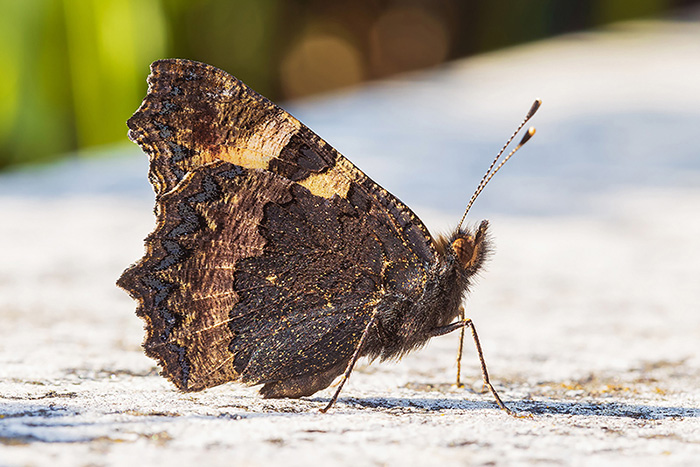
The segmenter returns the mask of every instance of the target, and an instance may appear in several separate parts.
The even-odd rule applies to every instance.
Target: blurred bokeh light
[[[657,15],[698,0],[497,0],[358,0],[351,2],[329,2],[322,0],[0,0],[0,60],[4,67],[0,76],[0,169],[22,163],[47,161],[78,149],[125,141],[125,122],[144,96],[149,63],[157,58],[180,57],[207,62],[232,73],[272,100],[297,98],[413,70],[432,67],[449,60],[526,41],[639,16]]]

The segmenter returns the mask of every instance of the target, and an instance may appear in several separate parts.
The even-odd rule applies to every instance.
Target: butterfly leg
[[[463,352],[465,333],[465,326],[460,327],[460,334],[458,350],[456,362],[457,364],[456,383],[456,387],[461,388],[465,386],[461,382],[461,363]],[[459,310],[460,314],[460,321],[465,321],[465,311],[463,306],[460,306]]]
[[[517,414],[505,406],[497,392],[490,382],[490,380],[478,335],[474,325],[471,319],[460,319],[462,320],[435,329],[431,332],[433,337],[443,335],[460,328],[463,330],[467,327],[470,328],[477,352],[482,372],[483,384],[492,394],[499,408],[503,410],[510,415],[517,416]],[[460,317],[463,317],[464,308],[460,308]],[[461,360],[461,353],[462,347],[460,344],[460,352],[457,361]]]
[[[331,408],[338,398],[341,391],[345,383],[349,377],[353,369],[356,362],[359,358],[361,354],[362,348],[366,340],[372,326],[376,321],[379,312],[375,310],[372,315],[371,318],[364,329],[361,337],[352,357],[349,362],[345,371],[334,394],[326,407],[320,410],[323,414]]]

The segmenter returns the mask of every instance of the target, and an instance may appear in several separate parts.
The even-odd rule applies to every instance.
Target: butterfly
[[[156,228],[145,239],[145,256],[124,271],[117,283],[137,301],[137,313],[146,323],[145,353],[159,362],[163,375],[184,391],[198,391],[231,381],[261,386],[260,394],[272,398],[309,396],[329,386],[339,375],[344,377],[324,411],[332,407],[358,358],[397,359],[422,346],[432,337],[470,328],[477,345],[485,383],[502,409],[509,411],[491,385],[473,323],[465,317],[461,303],[490,252],[487,220],[472,228],[462,228],[464,217],[450,235],[433,238],[421,220],[401,201],[385,190],[302,123],[231,75],[212,66],[188,60],[172,59],[153,62],[148,80],[148,94],[128,122],[129,136],[149,156],[149,179],[155,191]],[[470,201],[469,206],[514,150],[495,168],[496,158]],[[537,100],[511,140],[540,106]],[[531,127],[519,147],[535,132]]]

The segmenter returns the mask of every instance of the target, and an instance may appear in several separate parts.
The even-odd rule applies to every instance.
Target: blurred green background
[[[233,74],[272,100],[290,99],[407,71],[435,66],[447,60],[566,32],[636,17],[665,14],[670,10],[698,0],[359,0],[344,2],[313,0],[0,0],[0,169],[14,165],[50,161],[75,150],[127,140],[125,122],[144,97],[149,63],[157,58],[179,57],[208,62]]]

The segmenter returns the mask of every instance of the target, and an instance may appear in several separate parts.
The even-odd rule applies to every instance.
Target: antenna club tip
[[[542,103],[541,99],[536,99],[532,105],[527,115],[526,120],[529,120],[537,111],[541,105]]]
[[[535,134],[536,130],[534,127],[530,127],[524,135],[518,146],[519,147],[523,145]]]

